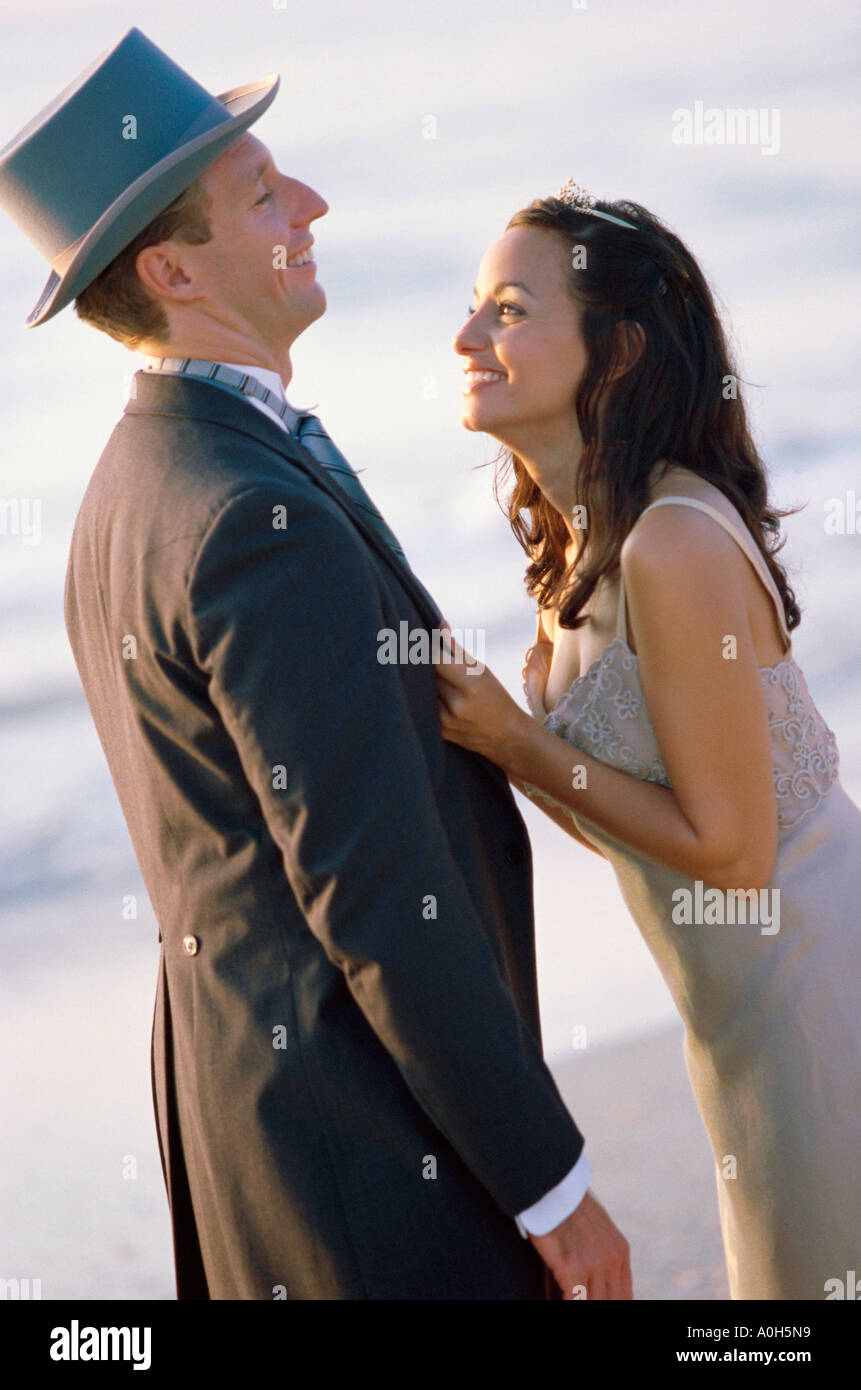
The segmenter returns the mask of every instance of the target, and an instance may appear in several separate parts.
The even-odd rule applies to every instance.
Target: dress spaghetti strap
[[[787,627],[784,608],[779,591],[763,557],[743,523],[735,524],[715,507],[701,499],[680,495],[661,497],[642,510],[640,516],[658,506],[669,504],[681,504],[691,506],[707,513],[727,531],[739,545],[756,570],[774,602],[782,635],[788,650],[791,643],[791,636]],[[619,576],[619,596],[615,636],[627,643],[627,617],[624,584],[620,565]]]

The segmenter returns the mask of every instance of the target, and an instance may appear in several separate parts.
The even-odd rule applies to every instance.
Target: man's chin
[[[309,296],[300,304],[281,301],[281,317],[276,321],[270,321],[269,329],[280,336],[288,335],[291,342],[296,340],[301,334],[325,313],[327,306],[325,293],[320,286],[319,295]]]
[[[298,331],[302,331],[322,316],[327,308],[327,298],[324,288],[315,282],[313,293],[309,293],[298,308],[301,315],[302,328]]]

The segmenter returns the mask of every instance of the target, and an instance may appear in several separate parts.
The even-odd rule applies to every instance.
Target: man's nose
[[[325,199],[312,188],[296,180],[291,180],[293,185],[291,202],[292,206],[292,212],[291,221],[298,225],[305,225],[327,213],[330,207]]]

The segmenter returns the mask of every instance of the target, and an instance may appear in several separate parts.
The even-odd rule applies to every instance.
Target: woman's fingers
[[[478,664],[476,659],[461,646],[448,629],[440,629],[440,652],[441,660],[434,663],[437,676],[451,685],[456,687],[462,685],[468,673],[468,669]]]

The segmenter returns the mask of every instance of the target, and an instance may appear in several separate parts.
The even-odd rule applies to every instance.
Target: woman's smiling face
[[[481,263],[470,316],[453,341],[454,350],[462,357],[465,376],[462,423],[467,429],[487,432],[512,447],[536,434],[547,440],[568,438],[576,428],[574,409],[577,388],[586,369],[587,355],[580,329],[580,310],[568,289],[568,249],[559,235],[539,227],[513,227],[489,248]]]

